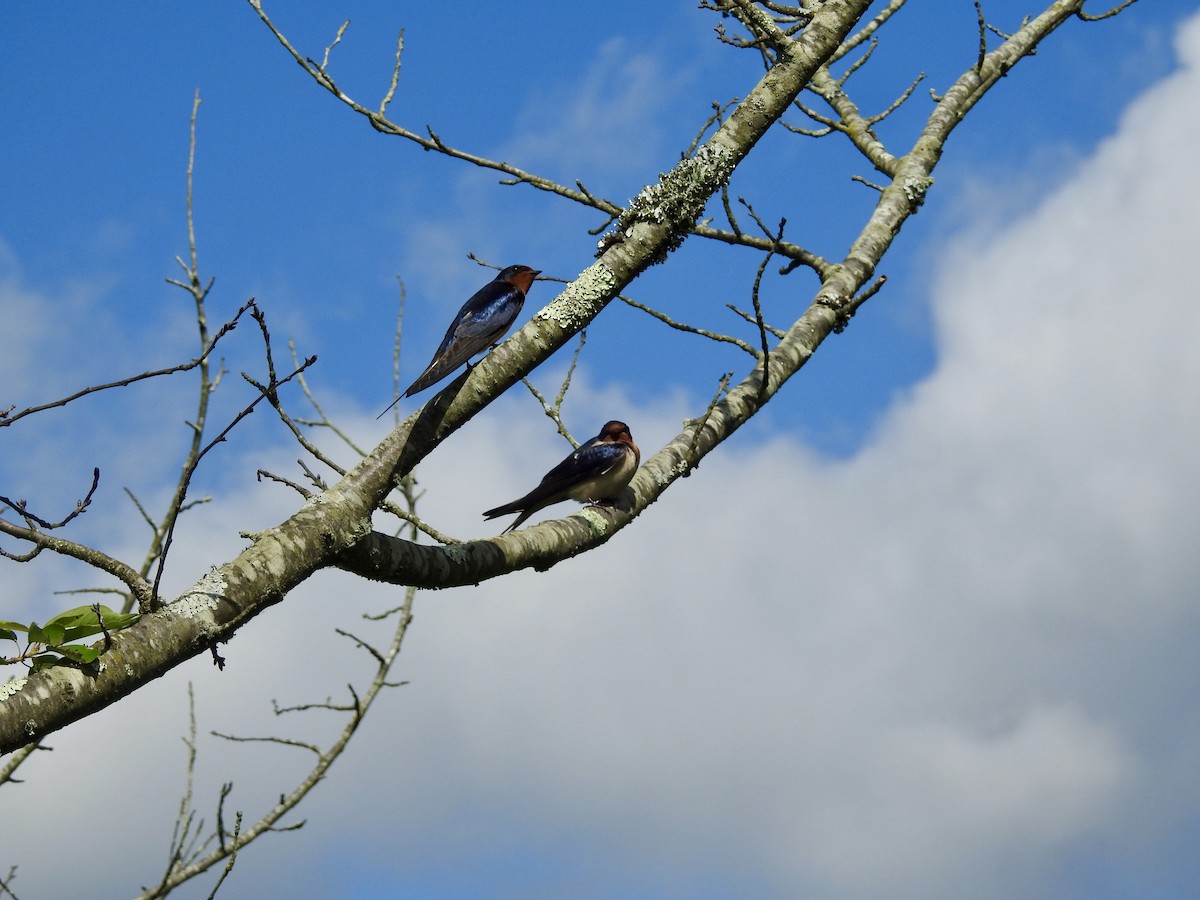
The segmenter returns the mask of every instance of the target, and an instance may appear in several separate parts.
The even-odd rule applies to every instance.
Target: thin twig
[[[235,823],[232,844],[227,863],[209,895],[208,900],[214,899],[224,881],[231,871],[236,862],[238,850],[241,845],[239,841],[243,815],[241,811],[237,811],[235,815]]]
[[[266,13],[260,0],[246,0],[263,22],[293,59],[322,87],[351,109],[365,117],[373,128],[382,133],[400,137],[422,147],[481,167],[504,173],[508,177],[503,184],[527,184],[537,189],[558,195],[615,216],[621,212],[621,207],[610,201],[598,198],[588,192],[569,188],[552,180],[501,161],[493,160],[463,151],[445,143],[437,133],[427,127],[427,136],[422,136],[389,120],[382,111],[372,110],[362,105],[341,90],[325,70],[313,60],[301,54],[279,30]]]
[[[13,900],[19,900],[18,896],[14,893],[11,886],[16,874],[18,867],[12,864],[7,874],[4,878],[0,878],[0,896],[5,895],[9,896]]]
[[[352,703],[347,706],[349,718],[340,735],[324,750],[308,742],[277,737],[247,738],[213,732],[217,736],[227,740],[246,743],[272,743],[309,750],[318,756],[314,765],[291,792],[285,795],[253,825],[243,830],[241,826],[242,813],[238,813],[232,839],[226,839],[224,825],[219,825],[209,841],[219,837],[218,845],[202,857],[192,858],[187,864],[176,867],[157,889],[140,894],[139,900],[164,896],[172,889],[223,861],[228,861],[230,857],[265,833],[294,830],[304,826],[304,820],[283,826],[278,825],[279,821],[296,807],[324,778],[329,769],[342,755],[360,724],[383,689],[404,684],[388,680],[388,675],[400,652],[404,637],[412,620],[412,607],[417,589],[407,588],[404,603],[390,614],[399,614],[389,647],[382,651],[371,648],[376,661],[376,672],[366,690],[360,694],[351,686]],[[222,788],[217,817],[232,786],[228,783]]]
[[[131,385],[145,380],[189,371],[205,363],[221,338],[233,330],[241,316],[249,306],[248,302],[213,337],[212,341],[204,348],[202,354],[189,362],[157,370],[149,371],[110,382],[87,387],[65,397],[52,401],[27,408],[15,413],[7,412],[0,412],[0,427],[8,426],[24,417],[50,409],[65,406],[74,401],[91,394]]]
[[[386,114],[386,110],[393,98],[397,89],[400,72],[402,55],[404,47],[404,30],[401,28],[398,35],[395,59],[395,63],[390,84],[388,89],[380,104],[379,115],[382,116]]]
[[[94,468],[91,485],[84,497],[76,502],[75,509],[57,522],[50,522],[29,511],[25,500],[13,500],[4,496],[0,496],[0,504],[7,506],[24,519],[27,525],[31,527],[35,526],[49,530],[55,530],[64,526],[83,513],[89,507],[99,484],[100,476],[100,468]]]
[[[672,328],[704,337],[717,342],[728,343],[738,347],[757,359],[758,351],[746,342],[733,336],[717,333],[676,321],[665,314],[624,295],[617,295],[619,300],[652,316]]]
[[[406,287],[401,275],[396,276],[399,291],[393,351],[393,402],[390,408],[395,410],[394,416],[396,423],[399,423],[400,415],[397,406],[401,398],[400,381],[401,344],[403,328],[403,321],[406,297]]]
[[[280,379],[272,377],[266,385],[262,385],[243,372],[243,377],[258,389],[259,395],[233,417],[221,432],[189,459],[179,483],[177,506],[181,505],[192,477],[203,458],[218,444],[224,442],[229,433],[246,417],[252,413],[262,399],[276,396],[279,387],[283,386],[316,362],[317,356],[311,356],[284,378]],[[153,584],[152,603],[159,603],[159,589],[168,553],[172,543],[177,518],[173,518],[165,533]],[[252,300],[255,318],[259,324],[267,351],[268,360],[270,360],[270,335],[266,328],[265,320]]]
[[[569,431],[562,419],[561,413],[562,407],[581,353],[586,342],[587,329],[582,329],[579,335],[579,341],[553,404],[549,403],[542,394],[527,377],[521,379],[522,383],[539,402],[545,414],[555,423],[558,433],[562,436],[576,449],[580,446],[578,442]]]
[[[849,321],[861,306],[875,295],[887,283],[887,276],[879,276],[872,284],[852,298],[840,308],[838,318],[833,328],[834,333],[841,333],[848,325]]]
[[[1086,13],[1081,9],[1076,13],[1077,17],[1084,21],[1098,21],[1112,17],[1118,14],[1125,9],[1137,2],[1137,0],[1123,0],[1123,2],[1103,13],[1095,15],[1091,15]]]
[[[688,468],[682,477],[689,477],[691,473],[699,464],[699,455],[697,451],[697,443],[705,425],[722,397],[728,392],[728,386],[734,372],[725,372],[719,380],[717,390],[710,401],[703,415],[696,419],[685,420],[684,426],[691,429],[692,433],[687,452],[688,462]]]
[[[45,534],[32,528],[25,528],[0,519],[0,532],[35,545],[37,549],[47,549],[64,556],[75,558],[115,577],[127,585],[137,602],[140,611],[147,612],[153,608],[154,590],[140,574],[127,564],[91,547]],[[0,551],[0,555],[20,561],[19,557],[6,551]],[[37,553],[31,552],[27,557],[31,559]]]
[[[346,19],[342,24],[337,31],[334,40],[325,49],[320,69],[323,73],[327,70],[330,54],[333,48],[339,44],[346,30],[350,24],[350,20]]]
[[[987,30],[987,26],[981,2],[981,0],[973,0],[974,6],[977,16],[977,21],[979,37],[978,55],[976,66],[976,72],[981,73],[983,68],[987,53],[987,43],[986,38]]]
[[[746,321],[752,324],[758,325],[758,319],[752,314],[739,308],[732,304],[726,304],[727,308]],[[773,335],[778,338],[783,338],[786,333],[784,330],[771,326],[764,322],[764,327]],[[752,351],[755,355],[757,358],[757,351]]]
[[[0,785],[9,784],[21,784],[24,780],[16,778],[13,774],[27,758],[37,751],[49,751],[53,749],[36,742],[27,745],[11,753],[0,767]]]

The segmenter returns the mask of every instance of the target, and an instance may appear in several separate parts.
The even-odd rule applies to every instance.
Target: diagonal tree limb
[[[338,483],[303,504],[297,514],[261,534],[235,559],[214,569],[178,600],[115,635],[96,678],[63,666],[37,673],[0,703],[0,752],[9,752],[106,706],[234,632],[320,568],[334,565],[369,577],[418,586],[443,587],[476,582],[527,567],[545,568],[605,542],[750,418],[803,365],[839,321],[842,310],[867,283],[906,219],[919,209],[947,137],[969,109],[1022,57],[1078,9],[1083,0],[1057,0],[961,77],[940,100],[913,149],[899,161],[895,178],[881,193],[871,217],[841,263],[833,266],[810,306],[758,366],[711,409],[702,423],[694,423],[642,465],[622,509],[596,509],[500,537],[446,548],[426,547],[371,532],[369,515],[391,487],[448,436],[582,329],[638,274],[670,253],[733,169],[784,112],[820,65],[827,61],[868,6],[867,0],[826,0],[807,27],[704,146],[639,196],[619,219],[619,233],[594,263],[514,336],[395,429]]]

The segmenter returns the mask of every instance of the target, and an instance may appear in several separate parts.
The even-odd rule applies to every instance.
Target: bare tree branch
[[[1082,20],[1087,21],[1098,21],[1112,17],[1118,14],[1134,4],[1138,0],[1123,0],[1123,2],[1103,13],[1094,15],[1088,14],[1081,9],[1075,14]]]
[[[303,749],[317,757],[312,768],[295,786],[253,824],[243,829],[243,812],[237,812],[233,834],[227,837],[221,822],[221,809],[233,785],[223,786],[218,805],[218,824],[215,832],[189,853],[184,848],[184,838],[190,832],[198,837],[202,824],[193,827],[191,772],[195,762],[195,726],[193,713],[189,746],[188,779],[168,869],[159,885],[139,895],[139,900],[166,896],[171,890],[226,861],[218,888],[231,866],[238,852],[264,834],[302,827],[303,821],[281,826],[279,822],[305,799],[342,755],[382,690],[403,683],[389,681],[388,676],[399,654],[412,617],[412,604],[417,590],[411,588],[406,591],[404,604],[392,613],[398,617],[388,647],[381,651],[359,638],[349,636],[376,660],[376,671],[365,691],[360,694],[350,685],[353,703],[339,707],[328,704],[305,704],[292,707],[275,707],[276,713],[319,708],[349,712],[349,718],[337,738],[325,749],[310,741],[275,736],[243,737],[214,732],[215,736],[231,741],[246,743],[268,743]]]
[[[219,340],[235,328],[240,317],[250,305],[246,304],[214,335],[211,341],[203,349],[201,355],[188,362],[165,368],[141,373],[114,381],[87,387],[65,397],[21,410],[14,414],[7,411],[0,411],[0,427],[8,426],[27,416],[50,409],[65,406],[74,401],[91,394],[131,385],[146,380],[188,371],[205,364]]]
[[[547,417],[555,423],[558,433],[562,436],[575,448],[579,448],[579,443],[571,434],[562,419],[561,413],[562,405],[570,386],[572,377],[586,342],[586,329],[579,333],[580,338],[553,404],[549,403],[541,392],[526,378],[522,378],[522,383],[538,401]]]
[[[424,137],[389,120],[385,115],[387,102],[391,101],[395,91],[390,88],[379,111],[371,110],[355,101],[338,87],[325,68],[299,53],[275,25],[264,10],[261,0],[246,0],[279,42],[292,57],[319,85],[356,112],[364,116],[376,130],[408,140],[427,150],[433,150],[480,167],[501,172],[511,177],[505,184],[527,184],[538,189],[559,195],[610,214],[619,212],[619,207],[610,201],[599,199],[587,191],[568,188],[551,180],[500,161],[493,160],[457,149],[447,144],[431,129],[426,129],[428,137]],[[397,65],[393,75],[393,82],[398,81],[400,48],[397,52]],[[344,25],[338,35],[339,39],[344,30]]]
[[[71,541],[51,536],[30,527],[22,527],[0,519],[0,532],[32,544],[37,550],[47,549],[59,554],[80,560],[97,569],[115,577],[128,586],[141,611],[149,611],[152,607],[153,592],[150,584],[137,572],[125,563],[93,548]],[[0,551],[4,556],[19,559],[8,552]],[[37,554],[28,554],[28,559]]]

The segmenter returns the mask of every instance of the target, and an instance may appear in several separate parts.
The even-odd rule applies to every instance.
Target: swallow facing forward
[[[504,269],[490,282],[473,295],[462,307],[451,324],[427,368],[401,396],[408,397],[434,384],[473,356],[496,342],[507,332],[519,313],[531,284],[540,271],[524,265],[514,265]],[[390,410],[400,397],[383,412]]]
[[[640,462],[640,453],[625,423],[613,420],[605,424],[599,434],[586,442],[544,476],[540,484],[522,498],[482,513],[489,519],[515,512],[521,513],[505,532],[516,528],[535,512],[549,505],[569,499],[585,502],[614,500],[630,482]]]

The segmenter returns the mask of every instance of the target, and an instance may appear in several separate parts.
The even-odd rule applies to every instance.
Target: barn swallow
[[[451,324],[427,368],[401,396],[408,397],[434,384],[473,356],[496,342],[507,332],[519,313],[531,284],[540,271],[524,265],[513,265],[502,270],[495,279],[476,292],[462,307]],[[380,416],[390,410],[401,398],[397,398]]]
[[[571,498],[582,502],[615,500],[631,480],[640,463],[640,451],[633,441],[628,427],[625,423],[613,420],[605,424],[599,434],[586,442],[544,476],[539,485],[522,498],[482,513],[489,519],[515,512],[521,513],[505,532],[515,529],[535,512],[549,505]]]

